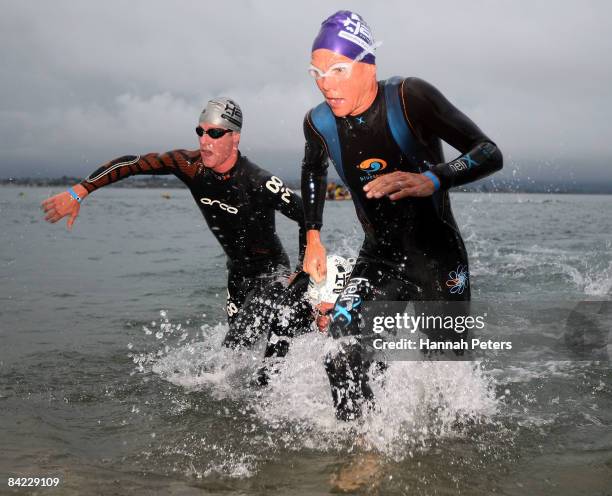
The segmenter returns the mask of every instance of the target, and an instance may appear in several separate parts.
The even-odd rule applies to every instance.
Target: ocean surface
[[[323,334],[298,337],[285,362],[266,390],[253,390],[248,382],[261,357],[261,348],[240,353],[222,349],[226,274],[224,257],[187,190],[105,189],[86,198],[73,231],[44,222],[39,202],[55,192],[47,188],[1,187],[0,202],[0,494],[320,495],[344,489],[352,494],[411,495],[612,495],[612,382],[609,327],[600,328],[596,354],[550,354],[549,344],[581,332],[581,320],[569,320],[563,308],[593,300],[603,316],[612,291],[612,196],[493,194],[453,194],[453,208],[469,252],[473,299],[509,314],[498,322],[498,331],[517,341],[544,343],[511,360],[392,362],[383,380],[373,384],[378,406],[360,423],[348,426],[335,420],[322,360],[329,342]],[[350,201],[326,203],[324,237],[330,252],[355,256],[363,238]],[[8,488],[7,477],[51,477],[60,477],[59,488]],[[292,222],[277,215],[278,232],[295,263],[298,235]],[[508,310],[531,305],[538,310],[521,314]]]

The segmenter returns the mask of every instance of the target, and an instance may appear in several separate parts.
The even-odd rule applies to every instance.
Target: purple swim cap
[[[370,28],[365,22],[359,14],[349,11],[338,11],[323,22],[319,32],[313,43],[312,51],[319,49],[327,49],[345,56],[353,60],[360,56],[365,50],[372,50],[374,43]],[[364,56],[360,61],[371,64],[375,64],[375,55],[371,52]]]

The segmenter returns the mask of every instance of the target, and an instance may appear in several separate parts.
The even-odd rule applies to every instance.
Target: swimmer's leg
[[[240,341],[240,334],[237,330],[237,320],[239,311],[250,292],[254,289],[256,282],[256,277],[248,277],[231,269],[228,274],[227,294],[226,305],[226,311],[228,320],[229,330],[224,339],[223,345],[227,347],[235,347],[239,345]]]
[[[268,340],[264,356],[264,364],[257,370],[253,383],[260,386],[268,385],[270,375],[273,371],[275,359],[285,357],[289,351],[290,339],[294,337],[310,331],[313,318],[313,311],[311,303],[306,299],[305,294],[308,287],[309,278],[308,274],[302,272],[297,275],[288,288],[284,290],[274,303],[274,311],[270,317],[270,322],[268,334]]]
[[[370,387],[367,373],[369,366],[369,362],[364,361],[360,342],[349,344],[342,344],[337,351],[327,355],[325,359],[325,369],[330,383],[332,398],[336,412],[336,417],[340,420],[347,421],[356,419],[361,416],[364,402],[371,401],[374,397]]]
[[[274,303],[275,312],[272,316],[268,334],[268,343],[264,357],[285,357],[289,348],[289,339],[310,331],[313,318],[313,309],[311,304],[305,297],[309,281],[309,275],[300,271],[286,290],[283,291]]]
[[[467,258],[459,257],[444,264],[442,269],[431,273],[428,278],[421,282],[423,290],[419,295],[414,298],[415,313],[418,315],[423,314],[427,317],[441,317],[441,319],[431,319],[428,321],[435,324],[420,329],[430,340],[444,342],[457,342],[467,340],[469,331],[464,327],[465,320],[470,314],[470,303],[471,297],[469,272]],[[451,326],[444,324],[442,319],[447,319],[450,317],[455,325]],[[464,355],[463,350],[456,350],[453,354]],[[435,354],[445,354],[442,350]]]
[[[325,359],[325,368],[330,382],[332,397],[336,411],[337,418],[341,420],[351,420],[361,417],[363,402],[372,401],[373,395],[369,384],[368,371],[371,362],[364,356],[362,345],[362,307],[365,302],[378,301],[392,301],[401,300],[406,290],[404,282],[390,274],[389,268],[383,264],[359,258],[349,281],[340,295],[332,312],[332,322],[329,330],[333,338],[339,340],[337,349],[327,355]]]
[[[231,272],[228,282],[228,303],[227,307],[229,330],[224,339],[223,345],[230,348],[249,347],[255,344],[261,336],[268,333],[268,327],[271,321],[271,317],[274,313],[273,304],[286,287],[286,274],[275,272],[259,274],[253,277],[237,277],[233,280]]]

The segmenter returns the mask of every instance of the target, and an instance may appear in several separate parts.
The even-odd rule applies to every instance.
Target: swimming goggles
[[[351,74],[354,61],[352,62],[345,62],[337,63],[331,66],[327,71],[323,72],[322,70],[311,64],[308,70],[309,74],[316,80],[319,80],[323,78],[348,79]]]
[[[218,139],[228,133],[232,133],[232,130],[219,128],[212,128],[206,131],[202,126],[197,126],[195,129],[197,136],[201,137],[207,134],[213,139]]]
[[[324,78],[347,79],[351,76],[353,65],[357,62],[361,61],[368,54],[373,54],[378,47],[382,45],[382,41],[380,41],[375,43],[370,47],[363,50],[355,59],[350,62],[341,62],[331,65],[326,72],[311,64],[308,69],[309,74],[316,80]]]

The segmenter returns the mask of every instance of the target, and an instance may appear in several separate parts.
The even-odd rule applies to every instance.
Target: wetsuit
[[[264,355],[264,364],[257,372],[254,384],[262,386],[268,384],[269,374],[274,372],[274,365],[275,359],[285,357],[288,353],[291,339],[315,329],[315,311],[313,305],[306,294],[310,279],[308,274],[304,272],[298,272],[291,283],[280,292],[268,289],[250,299],[244,305],[236,322],[236,335],[240,337],[239,346],[249,346],[255,343],[263,334],[267,334],[267,344]]]
[[[306,295],[310,278],[306,272],[299,272],[288,287],[275,302],[273,306],[274,312],[269,320],[268,333],[268,343],[264,354],[265,358],[286,356],[289,349],[289,339],[314,330],[315,326],[314,320],[315,316],[314,307]]]
[[[452,213],[448,191],[451,187],[477,180],[502,168],[502,156],[496,145],[467,117],[458,110],[432,85],[417,78],[407,78],[397,87],[403,115],[410,132],[410,154],[404,153],[396,141],[389,126],[383,82],[379,82],[377,95],[371,106],[360,115],[335,118],[342,161],[336,165],[352,195],[358,218],[364,230],[365,238],[350,280],[337,301],[329,334],[336,338],[349,335],[357,336],[357,344],[345,347],[345,352],[326,358],[326,366],[332,389],[332,394],[339,418],[349,419],[360,415],[359,400],[370,396],[366,373],[367,363],[361,359],[359,337],[361,333],[359,309],[363,302],[378,300],[414,301],[416,314],[428,310],[420,302],[440,300],[449,301],[470,301],[468,258],[464,244]],[[329,144],[314,123],[312,110],[306,115],[304,126],[306,141],[302,173],[302,187],[307,229],[321,229],[325,193]],[[432,172],[439,179],[440,189],[432,196],[423,198],[411,197],[393,201],[388,198],[367,199],[362,187],[377,177],[395,171],[405,171],[415,173]],[[445,163],[442,150],[441,139],[463,153],[456,159]]]
[[[232,332],[238,311],[248,297],[272,286],[280,291],[284,286],[281,276],[289,273],[289,259],[277,235],[275,227],[275,213],[276,209],[299,224],[299,267],[303,257],[305,242],[303,210],[301,198],[284,185],[282,180],[259,167],[240,154],[234,167],[227,174],[217,174],[202,165],[199,151],[176,150],[162,154],[152,153],[140,156],[123,156],[100,167],[81,183],[90,193],[98,188],[132,175],[145,174],[173,174],[189,188],[208,225],[227,255],[228,285],[227,311],[230,330],[226,339],[226,345],[234,345],[240,337]]]

